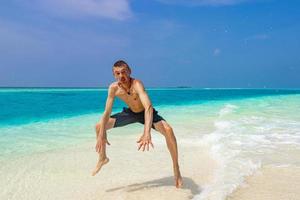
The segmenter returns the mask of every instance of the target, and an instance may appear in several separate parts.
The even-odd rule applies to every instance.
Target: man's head
[[[129,81],[130,79],[131,70],[129,66],[126,62],[122,60],[118,60],[118,61],[114,63],[113,70],[113,74],[116,80],[121,83],[125,83]]]

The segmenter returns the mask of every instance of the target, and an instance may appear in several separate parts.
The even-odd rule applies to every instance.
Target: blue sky
[[[220,87],[249,88],[300,88],[300,2],[295,0],[288,1],[272,0],[25,0],[0,1],[0,86],[28,87],[33,86],[46,87],[106,87],[113,79],[111,71],[112,64],[118,59],[125,59],[132,68],[133,76],[142,80],[147,87],[161,87],[188,86],[210,88]]]

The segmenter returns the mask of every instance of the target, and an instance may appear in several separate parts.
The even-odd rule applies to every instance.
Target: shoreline
[[[234,100],[222,101],[213,101],[208,104],[192,105],[161,106],[159,111],[174,128],[178,144],[180,166],[185,186],[179,190],[174,187],[172,162],[163,136],[155,131],[151,132],[155,148],[149,152],[138,152],[136,141],[142,133],[142,125],[138,124],[119,129],[113,129],[109,131],[109,141],[112,145],[108,147],[107,151],[110,162],[93,178],[91,174],[97,162],[97,155],[94,150],[95,140],[94,125],[99,117],[94,114],[56,120],[4,129],[2,141],[2,155],[17,156],[13,159],[3,159],[1,164],[0,185],[3,189],[0,193],[0,199],[71,199],[102,199],[113,200],[117,199],[134,200],[147,198],[152,199],[164,199],[223,200],[248,200],[255,197],[264,200],[273,195],[284,197],[285,193],[298,195],[296,191],[286,192],[289,185],[296,182],[288,176],[299,177],[297,169],[289,167],[300,165],[299,154],[299,115],[297,115],[299,96],[283,98],[254,98],[247,101]],[[270,165],[280,165],[288,169],[282,171],[276,169],[270,172],[270,168],[264,168]],[[274,186],[267,188],[266,182],[272,182]],[[262,171],[265,176],[258,178],[257,174]],[[276,183],[278,177],[286,182]],[[262,188],[266,188],[261,192],[256,192]]]
[[[137,152],[136,141],[138,134],[126,135],[126,137],[118,134],[111,133],[110,140],[112,146],[107,149],[110,162],[102,168],[100,172],[94,178],[90,174],[95,166],[97,159],[97,155],[94,151],[94,141],[75,145],[66,149],[54,150],[21,157],[17,160],[11,160],[1,166],[2,175],[0,175],[1,185],[5,185],[4,189],[0,194],[0,198],[17,199],[35,199],[87,199],[92,200],[96,199],[111,200],[120,199],[124,200],[153,199],[165,200],[170,199],[180,200],[191,199],[195,200],[202,199],[207,191],[207,187],[213,183],[219,164],[211,155],[210,149],[202,145],[188,145],[182,135],[178,136],[179,142],[183,143],[179,147],[179,158],[184,184],[183,189],[176,189],[174,184],[171,159],[163,137],[158,133],[153,133],[155,148],[148,152]],[[296,185],[300,182],[300,167],[292,166],[279,166],[268,165],[258,168],[251,176],[246,176],[242,184],[238,185],[236,190],[223,199],[230,200],[280,200],[284,199],[295,200],[300,196],[300,186]],[[38,191],[37,193],[29,191]]]

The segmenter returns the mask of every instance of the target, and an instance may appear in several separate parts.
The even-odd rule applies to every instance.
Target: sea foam
[[[261,115],[257,111],[254,116],[249,116],[239,114],[239,109],[243,109],[243,104],[236,105],[230,104],[225,104],[219,111],[214,121],[215,130],[209,134],[204,135],[201,139],[202,143],[210,147],[211,156],[218,162],[218,167],[215,173],[214,180],[209,184],[205,186],[203,191],[194,197],[195,200],[205,200],[209,199],[216,200],[220,200],[224,199],[238,187],[244,183],[245,177],[251,175],[264,164],[269,164],[268,159],[277,152],[287,147],[286,145],[293,144],[300,148],[300,125],[291,119],[282,119],[282,117]],[[279,161],[278,166],[283,165]],[[254,113],[250,110],[248,113]]]

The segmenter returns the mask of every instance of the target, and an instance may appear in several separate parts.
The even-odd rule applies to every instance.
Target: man
[[[116,80],[109,86],[105,109],[104,113],[99,123],[96,124],[96,131],[97,141],[95,149],[99,154],[99,159],[96,167],[92,174],[93,176],[99,172],[102,166],[109,162],[109,159],[106,154],[106,144],[110,145],[107,139],[106,130],[113,128],[118,127],[137,122],[144,124],[144,133],[137,142],[138,144],[138,150],[142,149],[144,151],[145,149],[149,150],[149,145],[153,146],[151,139],[151,127],[153,128],[165,136],[166,142],[173,161],[173,167],[175,182],[175,186],[179,189],[182,185],[182,179],[178,162],[178,154],[176,138],[171,127],[162,117],[158,115],[158,112],[154,109],[141,81],[130,77],[131,70],[127,63],[119,59],[113,66],[113,74]],[[115,97],[117,97],[124,101],[128,106],[128,108],[124,108],[122,112],[112,115],[111,114],[113,103]]]

